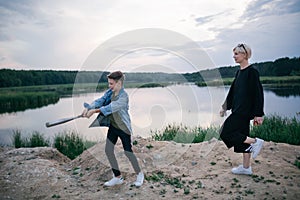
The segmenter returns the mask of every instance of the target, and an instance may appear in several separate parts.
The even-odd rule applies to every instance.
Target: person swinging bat
[[[118,138],[120,138],[122,142],[123,147],[125,154],[131,163],[134,170],[137,176],[134,185],[138,187],[142,186],[144,179],[144,175],[140,167],[137,159],[132,149],[131,134],[132,136],[131,120],[128,112],[129,106],[129,100],[128,95],[123,86],[124,78],[124,74],[120,71],[116,71],[107,75],[109,88],[104,94],[103,96],[97,99],[90,104],[84,102],[84,109],[82,112],[82,114],[74,117],[68,118],[46,123],[46,126],[49,127],[64,123],[83,117],[90,118],[94,113],[99,113],[97,119],[89,127],[102,126],[107,126],[110,128],[108,130],[105,148],[105,152],[111,166],[113,174],[113,178],[110,180],[104,183],[104,186],[109,187],[117,185],[122,184],[124,181],[115,156],[114,151],[115,144],[117,143]]]

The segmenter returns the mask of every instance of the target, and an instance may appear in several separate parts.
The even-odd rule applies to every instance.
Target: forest
[[[0,88],[9,87],[25,86],[48,85],[60,84],[83,83],[101,83],[107,81],[106,76],[109,72],[91,71],[66,71],[44,70],[22,70],[4,69],[0,69]],[[208,80],[221,75],[222,78],[233,78],[239,66],[226,66],[213,69],[205,70],[199,72],[180,74],[158,73],[126,73],[126,82],[140,82],[142,83],[147,82],[196,82],[203,81],[203,77]],[[284,58],[280,58],[274,61],[263,62],[259,63],[254,63],[260,74],[260,76],[300,76],[300,57],[291,58],[285,57]]]

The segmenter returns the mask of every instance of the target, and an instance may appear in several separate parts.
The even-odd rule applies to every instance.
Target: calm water
[[[152,88],[126,89],[129,95],[130,101],[130,113],[134,135],[139,135],[143,137],[150,137],[151,131],[160,130],[169,124],[173,123],[191,126],[200,126],[219,125],[223,122],[224,118],[219,117],[218,113],[228,91],[228,87],[224,88],[220,87],[198,87],[194,85],[175,85],[163,88]],[[72,97],[62,98],[55,104],[36,109],[31,109],[21,112],[0,115],[0,144],[10,144],[13,130],[20,129],[25,135],[37,131],[44,134],[51,139],[60,132],[67,130],[76,130],[87,139],[97,141],[104,139],[106,134],[107,128],[88,128],[89,124],[93,121],[96,115],[93,116],[89,119],[83,118],[61,125],[49,128],[44,127],[46,122],[80,114],[83,108],[83,102],[91,102],[95,99],[100,97],[104,93],[91,94],[85,94],[77,95]],[[265,88],[264,94],[265,98],[265,113],[268,115],[275,114],[288,117],[298,117],[295,112],[300,112],[300,94],[286,95],[279,95],[280,91],[273,91]]]

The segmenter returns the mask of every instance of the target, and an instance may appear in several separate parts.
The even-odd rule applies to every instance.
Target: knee
[[[127,158],[128,157],[129,158],[133,156],[134,155],[132,151],[127,151],[125,150],[124,152]]]
[[[106,155],[110,155],[114,153],[114,146],[106,145],[105,148],[105,153]]]

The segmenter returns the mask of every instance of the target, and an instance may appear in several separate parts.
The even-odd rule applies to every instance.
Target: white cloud
[[[207,50],[217,65],[232,64],[231,53],[231,48],[238,41],[246,41],[260,54],[252,59],[264,60],[284,56],[297,55],[299,51],[299,41],[296,37],[296,30],[299,30],[299,2],[295,0],[260,1],[242,0],[236,1],[226,0],[222,1],[216,0],[203,1],[195,0],[186,1],[176,0],[153,0],[149,2],[136,0],[130,1],[112,0],[114,1],[94,0],[84,1],[80,0],[68,1],[49,0],[41,1],[24,1],[20,0],[8,1],[0,0],[0,68],[11,67],[15,65],[38,69],[46,68],[57,69],[79,69],[87,57],[97,46],[119,34],[136,29],[147,28],[161,28],[177,32],[186,36],[195,41]],[[170,61],[170,57],[154,56],[157,60],[165,58],[166,63]],[[271,49],[263,45],[266,40]],[[290,23],[284,23],[287,19]]]
[[[300,28],[300,23],[298,19],[300,18],[300,9],[298,12],[293,6],[298,1],[270,1],[253,1],[247,8],[245,13],[240,18],[237,23],[237,28],[233,23],[233,26],[219,30],[219,33],[215,40],[208,41],[203,43],[208,52],[211,56],[214,62],[218,65],[235,65],[232,58],[232,48],[237,44],[242,42],[250,45],[253,51],[251,61],[255,62],[272,61],[278,58],[285,57],[299,57],[300,47],[300,41],[298,35]],[[270,10],[266,13],[262,12],[266,9]],[[220,52],[223,52],[223,56],[219,56]]]

